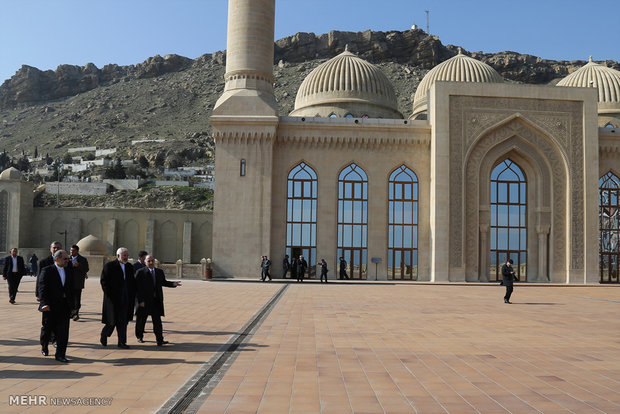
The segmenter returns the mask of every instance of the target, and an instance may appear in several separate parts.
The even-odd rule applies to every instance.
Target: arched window
[[[346,113],[344,117],[347,118],[354,118],[354,116],[350,113]]]
[[[417,280],[418,270],[418,179],[415,173],[405,165],[401,166],[393,171],[389,178],[388,223],[388,278],[397,279]]]
[[[495,277],[495,280],[501,280],[501,266],[507,262],[508,258],[512,258],[514,262],[513,266],[518,277],[521,281],[526,281],[527,247],[527,182],[524,174],[520,167],[508,158],[494,168],[491,174],[490,186],[491,202],[490,248],[491,278]]]
[[[338,257],[344,257],[348,265],[347,272],[352,279],[365,279],[367,266],[367,234],[368,184],[367,176],[363,169],[353,163],[342,170],[339,176],[338,189]]]
[[[8,225],[8,193],[5,191],[0,191],[0,251],[8,251],[7,241]]]
[[[333,113],[332,112],[329,116],[329,118],[337,118],[338,116],[337,114]]]
[[[620,283],[619,275],[620,251],[620,178],[611,172],[609,172],[599,179],[599,220],[600,224],[599,239],[600,278],[601,283]]]
[[[286,253],[292,258],[303,255],[307,262],[309,267],[308,271],[311,276],[315,273],[316,258],[317,194],[317,176],[314,170],[306,164],[302,162],[292,169],[288,175],[287,190],[287,234]]]

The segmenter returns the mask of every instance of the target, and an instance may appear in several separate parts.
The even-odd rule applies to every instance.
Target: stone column
[[[145,248],[145,250],[150,254],[154,254],[153,248],[154,248],[155,223],[155,219],[148,219],[146,222]]]
[[[107,233],[106,241],[107,245],[111,248],[112,254],[115,255],[117,248],[123,246],[116,246],[117,224],[117,220],[112,218],[108,220]]]
[[[182,259],[184,263],[191,263],[191,257],[192,223],[191,221],[184,221],[183,240],[183,248]]]
[[[76,244],[80,239],[82,223],[82,219],[78,218],[73,218],[69,229],[66,230],[68,231],[67,240],[68,246],[62,246],[68,251],[71,245]]]
[[[479,263],[479,267],[478,271],[479,275],[479,281],[488,282],[489,280],[489,265],[490,265],[488,260],[489,256],[489,246],[488,242],[489,226],[482,224],[480,226],[480,240]]]
[[[548,237],[550,229],[550,226],[541,226],[537,226],[538,242],[538,281],[551,281],[548,273]]]

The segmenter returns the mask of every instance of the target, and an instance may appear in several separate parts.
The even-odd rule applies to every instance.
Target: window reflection
[[[601,283],[620,283],[619,273],[620,257],[620,178],[611,172],[609,172],[599,179],[599,243],[600,279]]]
[[[491,174],[490,187],[491,216],[490,237],[490,254],[491,276],[498,280],[502,278],[501,267],[511,257],[514,261],[513,266],[520,280],[526,280],[527,238],[527,219],[526,178],[520,167],[508,158],[494,168]]]
[[[308,271],[311,276],[315,273],[316,257],[316,228],[317,190],[317,176],[314,170],[306,164],[302,162],[291,170],[288,176],[287,189],[287,221],[286,252],[291,258],[303,255],[308,263],[309,267]]]
[[[351,278],[366,279],[367,257],[367,219],[368,197],[367,193],[368,183],[367,176],[363,169],[353,163],[340,172],[338,186],[339,191],[338,206],[338,257],[344,257],[348,265],[347,272]]]
[[[402,165],[389,176],[388,191],[388,276],[392,279],[404,279],[417,280],[418,275],[417,234],[418,212],[418,179],[414,172],[404,165]]]

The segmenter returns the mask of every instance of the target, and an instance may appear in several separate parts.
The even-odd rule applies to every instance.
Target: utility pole
[[[430,29],[429,18],[430,10],[425,10],[426,16],[426,33],[429,34],[430,34]]]

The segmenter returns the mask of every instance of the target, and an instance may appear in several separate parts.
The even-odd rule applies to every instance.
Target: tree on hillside
[[[0,171],[2,171],[10,167],[11,165],[11,160],[9,156],[6,152],[7,151],[3,151],[0,155]]]
[[[138,163],[140,167],[146,169],[147,167],[148,169],[150,165],[148,159],[143,155],[141,155],[138,160]]]
[[[124,179],[127,177],[125,168],[122,164],[120,158],[117,158],[110,167],[106,168],[104,173],[104,177],[108,179]]]
[[[65,165],[68,164],[73,164],[73,159],[69,153],[68,153],[63,157],[62,161]]]
[[[19,158],[15,164],[17,169],[21,171],[26,172],[30,171],[30,162],[27,156],[23,155],[20,159]]]

